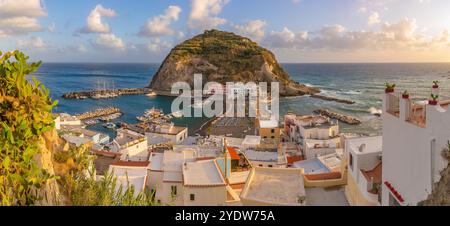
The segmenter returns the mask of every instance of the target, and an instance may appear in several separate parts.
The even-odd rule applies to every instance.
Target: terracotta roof
[[[362,174],[364,175],[367,180],[367,181],[371,181],[371,178],[373,178],[373,182],[377,184],[381,184],[382,182],[382,163],[379,163],[375,168],[369,171],[367,171],[361,170]]]
[[[237,153],[235,148],[231,147],[227,147],[227,149],[230,155],[232,160],[240,160],[240,157]]]
[[[147,162],[133,162],[129,161],[131,162],[125,161],[121,161],[117,162],[110,165],[115,166],[134,167],[145,167],[149,166],[150,162],[146,161]]]
[[[301,156],[294,156],[290,157],[287,157],[288,164],[292,164],[296,162],[302,161],[305,159]]]

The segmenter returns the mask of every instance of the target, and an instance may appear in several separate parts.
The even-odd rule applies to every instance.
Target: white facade
[[[149,157],[147,138],[145,136],[130,130],[123,129],[119,129],[117,132],[117,136],[111,145],[109,145],[113,152],[118,152],[122,153],[121,160],[128,161],[147,161]]]
[[[204,153],[198,153],[196,148],[191,148],[183,149],[182,146],[178,146],[176,151],[165,151],[165,153],[152,153],[150,157],[149,180],[148,184],[150,189],[156,190],[156,201],[163,205],[188,206],[212,206],[225,205],[227,201],[227,186],[217,162],[215,158],[206,160],[201,160]]]
[[[424,105],[420,105],[411,101],[400,98],[391,94],[385,94],[383,98],[383,168],[382,205],[417,205],[417,203],[426,199],[433,189],[433,184],[440,180],[440,171],[444,169],[447,165],[446,161],[441,157],[441,153],[450,139],[450,111],[446,110],[439,106]],[[395,195],[395,190],[399,195]],[[397,197],[401,197],[402,201]]]
[[[339,126],[338,122],[323,116],[311,115],[307,116],[287,115],[285,117],[285,133],[289,142],[296,142],[301,148],[305,159],[311,159],[323,155],[333,154],[338,149],[342,148]]]
[[[125,165],[118,163],[115,165],[110,165],[109,172],[114,175],[117,179],[117,188],[118,190],[121,186],[124,192],[134,186],[134,195],[137,196],[145,191],[147,184],[147,174],[148,166],[132,166],[124,164]]]
[[[147,138],[149,146],[152,145],[156,145],[162,143],[167,143],[178,144],[183,142],[188,136],[188,129],[186,128],[174,126],[175,125],[169,124],[171,125],[167,125],[161,126],[154,131],[152,132],[145,132],[145,135]]]
[[[59,116],[59,127],[64,126],[78,126],[82,125],[82,124],[81,120],[80,120],[75,117],[65,113],[61,113]]]
[[[321,156],[336,153],[337,150],[340,150],[340,138],[333,138],[335,139],[323,140],[303,139],[303,152],[305,159],[312,159]]]
[[[359,189],[358,196],[360,193],[367,203],[371,203],[375,205],[379,204],[378,194],[374,194],[373,190],[376,185],[372,184],[382,178],[368,178],[364,172],[375,170],[381,164],[382,156],[382,137],[380,136],[373,137],[355,138],[346,140],[345,151],[348,161],[348,171],[349,175],[347,179],[352,180],[351,185],[355,184],[356,189]],[[347,192],[351,195],[355,195],[356,192]],[[361,197],[355,197],[356,199]]]

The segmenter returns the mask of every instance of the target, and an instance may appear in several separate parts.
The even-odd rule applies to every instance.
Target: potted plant
[[[433,81],[433,88],[435,89],[439,88],[439,81]]]
[[[385,84],[386,90],[385,88],[385,93],[393,93],[395,90],[396,84],[391,84],[387,82]]]
[[[410,95],[408,91],[406,89],[402,94],[402,98],[405,99],[409,99]]]
[[[429,100],[429,105],[434,105],[434,106],[438,104],[438,100],[436,100],[440,97],[438,95],[432,94],[431,95],[432,100]]]

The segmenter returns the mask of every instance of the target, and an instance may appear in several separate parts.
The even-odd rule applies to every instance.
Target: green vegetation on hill
[[[158,71],[153,77],[150,87],[154,90],[163,93],[170,92],[172,85],[178,82],[185,82],[193,87],[193,82],[194,74],[202,74],[204,84],[208,82],[217,82],[223,84],[230,82],[240,82],[244,83],[253,82],[257,83],[264,82],[269,84],[273,82],[279,82],[281,96],[293,96],[319,93],[320,90],[293,81],[278,63],[274,54],[248,38],[240,36],[230,32],[215,30],[208,30],[203,33],[183,42],[172,49],[161,65]]]
[[[287,81],[289,77],[275,60],[274,54],[262,47],[248,38],[240,36],[230,32],[215,30],[210,30],[194,37],[180,44],[173,49],[169,57],[177,61],[181,61],[195,57],[201,57],[205,59],[210,63],[219,67],[226,74],[235,75],[244,72],[252,72],[261,70],[261,66],[265,61],[274,68],[274,74]]]

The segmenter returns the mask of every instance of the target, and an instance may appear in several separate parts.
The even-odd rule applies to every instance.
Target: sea
[[[281,115],[292,113],[303,115],[312,114],[317,108],[325,108],[340,113],[356,117],[362,121],[362,125],[354,126],[341,123],[341,132],[374,135],[380,134],[382,127],[381,119],[374,114],[380,111],[382,103],[381,98],[384,91],[384,82],[395,83],[398,91],[408,90],[412,95],[427,98],[431,91],[432,81],[440,81],[440,87],[450,87],[450,63],[412,63],[410,64],[281,64],[285,71],[289,73],[293,80],[322,89],[322,95],[351,100],[357,102],[352,105],[321,100],[306,96],[282,98],[280,102]],[[76,114],[101,108],[114,106],[120,108],[124,114],[117,122],[136,123],[136,117],[142,115],[146,110],[154,107],[161,109],[166,113],[170,113],[173,97],[150,97],[143,95],[125,95],[117,98],[100,100],[86,99],[82,100],[66,99],[60,97],[66,92],[83,91],[106,88],[141,88],[149,85],[152,78],[159,68],[160,64],[135,64],[61,63],[44,63],[34,75],[50,90],[52,99],[59,100],[59,104],[53,109],[53,113],[65,113]],[[189,127],[189,132],[192,136],[208,119],[204,118],[181,118],[172,120],[177,125]],[[109,130],[99,124],[89,127],[90,129],[106,133],[113,137],[115,136],[114,131]],[[450,97],[450,89],[444,89],[440,92],[442,96]]]

